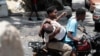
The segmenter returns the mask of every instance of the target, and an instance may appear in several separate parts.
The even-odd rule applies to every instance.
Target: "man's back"
[[[66,28],[67,32],[68,34],[68,32],[72,32],[72,34],[75,38],[77,32],[77,28],[78,24],[75,18],[76,17],[71,17],[68,21]],[[73,41],[67,36],[66,36],[65,41]]]

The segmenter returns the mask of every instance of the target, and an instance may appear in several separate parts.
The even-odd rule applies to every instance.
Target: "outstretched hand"
[[[68,14],[66,12],[61,12],[63,13],[60,15],[65,16]]]
[[[63,17],[64,16],[68,15],[67,14],[66,12],[62,12],[57,18],[56,21]]]

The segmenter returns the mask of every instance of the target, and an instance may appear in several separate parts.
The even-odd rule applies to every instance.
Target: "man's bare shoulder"
[[[44,21],[51,21],[51,19],[49,18],[45,18]]]
[[[50,18],[46,18],[43,20],[52,20]]]

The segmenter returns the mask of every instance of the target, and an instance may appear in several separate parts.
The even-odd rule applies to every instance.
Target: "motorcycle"
[[[33,51],[33,56],[62,56],[62,52],[60,52],[60,51],[48,48],[45,49],[44,47],[44,43],[42,42],[29,42],[28,45],[30,47],[32,47]],[[80,42],[78,42],[76,48],[77,46],[77,52],[78,56],[84,56],[88,54],[89,52],[90,54],[91,47],[90,43],[87,41],[86,36],[84,36],[82,37]]]
[[[96,56],[100,55],[100,34],[96,34],[95,36],[91,37],[91,35],[89,35],[86,31],[85,29],[84,34],[83,36],[82,36],[80,41],[75,44],[76,46],[77,56],[88,56],[88,54],[91,54],[91,56]],[[44,42],[30,42],[29,41],[28,46],[33,48],[33,56],[62,56],[62,52],[57,50],[46,48],[45,50],[44,46]],[[96,51],[94,54],[93,50],[97,50]]]
[[[60,51],[48,48],[45,49],[44,47],[44,43],[42,42],[29,42],[28,45],[30,47],[32,47],[33,51],[33,56],[62,56],[62,52],[60,52]],[[84,35],[79,43],[78,41],[77,48],[77,52],[78,56],[83,56],[87,55],[90,51],[90,45],[87,41],[85,36]]]
[[[80,42],[79,41],[77,45],[76,43],[77,47],[76,45],[77,49],[78,56],[88,56],[89,52],[91,55],[92,56],[99,56],[100,54],[100,33],[98,33],[94,36],[92,36],[88,33],[86,31],[86,30],[83,32],[85,35],[84,34]],[[94,49],[95,51],[96,52],[93,51]]]
[[[86,34],[82,36],[80,41],[76,43],[76,46],[77,56],[89,56],[87,55],[91,52],[92,48],[91,41],[90,43],[90,38],[87,37],[87,34]]]

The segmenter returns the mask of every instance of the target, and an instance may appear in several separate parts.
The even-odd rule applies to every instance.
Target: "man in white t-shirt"
[[[55,39],[59,41],[61,41],[64,37],[66,35],[66,31],[65,27],[61,26],[61,24],[60,24],[56,21],[52,21],[48,23],[44,23],[43,26],[43,27],[45,34],[44,32],[45,41],[48,42],[49,42],[49,35],[51,35],[54,31],[55,33],[55,31],[58,27],[60,31],[54,36]]]

